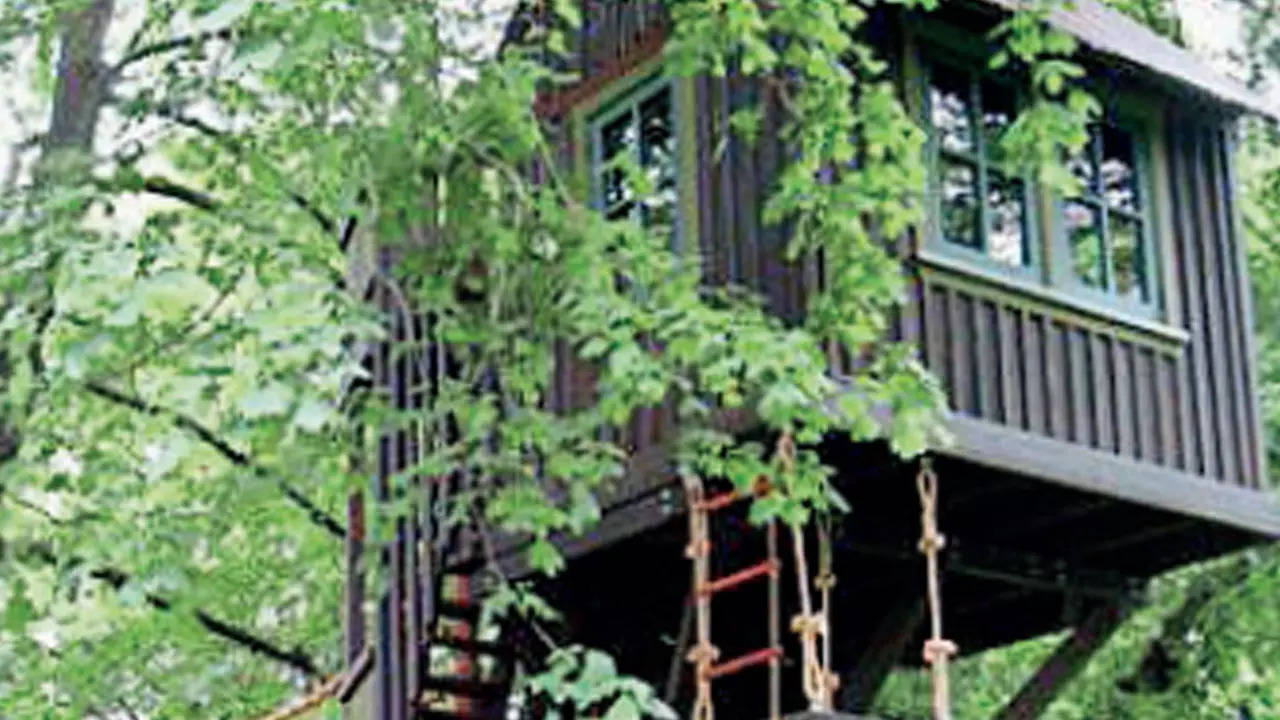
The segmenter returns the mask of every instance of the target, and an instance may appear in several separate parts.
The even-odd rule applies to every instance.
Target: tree
[[[683,471],[727,476],[743,487],[765,472],[779,479],[756,513],[796,524],[831,509],[825,469],[812,446],[826,432],[847,431],[860,440],[885,433],[902,455],[925,449],[939,403],[938,389],[906,348],[877,344],[902,283],[885,243],[917,219],[921,133],[905,116],[874,53],[853,40],[863,12],[841,2],[790,0],[765,16],[753,2],[675,2],[674,72],[722,71],[740,53],[745,74],[802,80],[775,85],[794,112],[787,136],[799,152],[769,206],[770,221],[793,224],[792,256],[821,252],[850,271],[812,301],[806,323],[787,327],[746,294],[704,288],[697,261],[668,251],[661,230],[602,219],[557,167],[532,104],[536,90],[559,81],[543,59],[577,18],[570,2],[551,3],[560,20],[500,54],[474,40],[496,16],[454,4],[375,0],[348,3],[152,0],[136,13],[109,0],[37,0],[0,8],[8,67],[34,47],[30,91],[49,93],[49,121],[34,159],[18,157],[2,210],[5,473],[0,489],[0,715],[16,717],[236,716],[272,705],[307,679],[336,666],[337,510],[349,491],[364,484],[356,459],[371,428],[411,428],[425,439],[415,465],[398,477],[466,468],[488,488],[452,508],[454,516],[532,537],[531,560],[550,573],[562,563],[548,536],[588,527],[598,514],[592,493],[621,470],[626,454],[597,433],[670,396],[680,400]],[[469,349],[418,412],[395,412],[361,363],[406,311],[430,313],[430,336],[411,338],[406,354],[434,342]],[[543,403],[557,343],[599,366],[596,401],[575,413],[550,414]],[[771,429],[800,443],[794,465],[718,429],[715,409],[746,407]],[[827,375],[822,347],[832,343],[873,355],[868,369],[842,383]],[[871,420],[879,405],[893,411],[886,430]],[[821,168],[846,167],[860,149],[864,162],[833,177]],[[372,516],[385,521],[401,506],[387,501]],[[371,529],[374,548],[389,532],[381,520]],[[649,190],[632,168],[636,193]]]

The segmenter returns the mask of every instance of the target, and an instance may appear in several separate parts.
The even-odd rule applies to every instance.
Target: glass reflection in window
[[[1114,278],[1114,287],[1117,295],[1140,301],[1146,301],[1146,284],[1144,280],[1144,264],[1139,225],[1133,218],[1117,213],[1108,213],[1108,237],[1111,247],[1111,273]]]
[[[979,222],[979,211],[977,203],[977,180],[975,167],[965,162],[944,159],[941,163],[941,183],[942,225],[943,237],[950,242],[976,248],[980,247],[980,240],[978,232]]]
[[[952,152],[969,152],[973,150],[973,137],[971,121],[971,89],[968,75],[945,67],[935,67],[932,74],[930,88],[930,119],[941,149]]]
[[[597,172],[602,210],[609,219],[634,218],[649,227],[664,227],[674,229],[678,190],[676,140],[673,120],[671,91],[669,85],[662,85],[637,99],[620,112],[596,126],[594,141],[597,145],[600,163]],[[623,163],[630,163],[642,174],[651,193],[640,199],[622,167]]]
[[[1082,202],[1071,201],[1064,205],[1063,217],[1071,254],[1071,265],[1076,277],[1087,286],[1098,288],[1104,287],[1104,247],[1101,232],[1101,212],[1095,208]]]
[[[1136,185],[1136,177],[1133,139],[1131,134],[1111,125],[1104,125],[1101,134],[1101,159],[1098,171],[1101,182],[1101,193],[1109,206],[1120,209],[1135,212],[1140,208]]]
[[[1002,265],[1021,266],[1029,263],[1025,222],[1023,182],[1016,180],[1010,180],[993,171],[989,179],[987,200],[991,222],[988,234],[987,254]]]

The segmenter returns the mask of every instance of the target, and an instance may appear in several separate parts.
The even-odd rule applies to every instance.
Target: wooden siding
[[[1231,195],[1229,126],[1169,117],[1167,195],[1155,198],[1171,210],[1172,226],[1159,228],[1167,264],[1165,295],[1175,296],[1183,315],[1173,334],[1153,331],[1152,326],[1073,307],[1068,298],[1056,303],[1049,292],[1040,297],[980,276],[920,261],[915,271],[924,301],[919,331],[925,363],[946,383],[950,407],[960,414],[1147,463],[1250,488],[1264,484],[1259,444],[1249,301]]]
[[[944,381],[952,411],[965,416],[1159,467],[1249,488],[1263,486],[1246,279],[1232,199],[1229,122],[1171,114],[1163,124],[1167,137],[1152,139],[1164,152],[1151,174],[1161,176],[1154,197],[1162,218],[1156,227],[1165,320],[1116,317],[1076,302],[1051,286],[1010,283],[957,269],[926,255],[911,256],[911,243],[901,244],[913,287],[890,335],[919,343],[922,360]],[[762,225],[760,215],[785,152],[779,139],[780,111],[764,89],[739,77],[692,79],[691,167],[682,168],[696,189],[695,218],[688,222],[685,247],[700,254],[709,284],[735,283],[759,292],[773,312],[791,321],[801,318],[807,294],[820,283],[823,269],[817,257],[790,264],[783,259],[786,229]],[[627,84],[626,73],[659,53],[660,46],[642,41],[663,30],[663,21],[650,2],[589,4],[582,48],[583,65],[604,72],[588,81],[595,89]],[[670,442],[674,428],[669,408],[643,410],[622,432],[621,442],[635,452]],[[565,384],[555,395],[568,406],[587,400],[592,372],[564,354],[558,379]],[[764,124],[754,146],[728,131],[728,117],[743,104],[759,102]],[[850,371],[851,359],[832,354],[833,370]]]

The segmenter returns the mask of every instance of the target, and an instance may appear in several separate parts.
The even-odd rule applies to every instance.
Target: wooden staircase
[[[435,601],[418,649],[422,671],[419,681],[420,695],[414,700],[413,717],[417,720],[504,720],[511,716],[509,707],[515,676],[518,649],[504,628],[483,628],[481,622],[483,597],[476,593],[471,573],[455,571],[440,574],[433,582]]]

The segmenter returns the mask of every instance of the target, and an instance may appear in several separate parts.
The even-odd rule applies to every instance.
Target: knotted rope
[[[804,537],[801,526],[792,524],[791,528],[801,609],[801,613],[792,619],[791,629],[800,636],[802,651],[802,686],[812,711],[831,710],[833,694],[838,683],[837,677],[829,671],[829,589],[835,583],[829,565],[829,558],[824,561],[820,550],[820,573],[816,583],[822,592],[823,604],[820,611],[814,613],[810,593]],[[785,433],[780,436],[775,449],[775,457],[785,475],[794,470],[795,448],[791,434]],[[823,638],[824,655],[819,657],[818,644],[819,635]]]
[[[711,642],[711,611],[709,594],[695,592],[694,596],[697,633],[697,640],[686,657],[694,666],[696,689],[695,701],[691,714],[691,720],[713,720],[714,714],[711,690],[711,670],[720,653]],[[698,509],[704,499],[703,483],[695,476],[687,475],[682,479],[690,506],[689,519],[690,542],[686,549],[686,555],[691,559],[693,567],[693,586],[696,590],[708,584],[710,571],[710,543],[707,514]]]
[[[957,645],[942,636],[942,611],[938,564],[938,554],[945,546],[945,537],[938,531],[937,514],[938,480],[927,457],[922,462],[917,478],[917,487],[921,504],[921,537],[919,543],[920,552],[926,556],[926,573],[931,626],[931,636],[923,644],[923,660],[931,667],[931,703],[933,720],[950,720],[949,661],[958,651]]]

